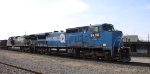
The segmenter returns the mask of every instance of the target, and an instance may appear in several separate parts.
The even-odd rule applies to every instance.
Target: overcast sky
[[[150,33],[150,0],[0,0],[0,39],[6,39],[11,36],[22,35],[24,35],[26,30],[26,34],[30,34],[47,32],[51,32],[55,30],[64,30],[67,28],[82,26],[93,24],[98,24],[109,23],[113,24],[116,29],[121,30],[123,31],[124,35],[131,35],[135,34],[140,36],[138,37],[141,39],[147,40],[148,36],[148,33]]]

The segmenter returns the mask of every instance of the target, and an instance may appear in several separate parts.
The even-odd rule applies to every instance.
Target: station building
[[[143,41],[139,40],[138,35],[127,35],[123,37],[126,38],[130,40],[129,44],[130,42],[131,51],[131,55],[135,55],[144,56],[150,56],[150,42],[146,41]],[[125,42],[124,40],[124,45],[128,43],[129,42]]]

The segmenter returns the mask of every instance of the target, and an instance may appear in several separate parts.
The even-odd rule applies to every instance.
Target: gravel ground
[[[132,62],[139,62],[146,63],[150,63],[150,58],[148,57],[132,57],[131,63]]]
[[[108,63],[99,62],[93,61],[81,60],[66,58],[50,56],[46,55],[42,55],[26,53],[19,52],[13,51],[4,50],[0,50],[0,61],[3,62],[8,63],[13,65],[18,66],[29,69],[44,73],[45,74],[150,74],[150,68],[148,67],[134,66],[124,65]]]

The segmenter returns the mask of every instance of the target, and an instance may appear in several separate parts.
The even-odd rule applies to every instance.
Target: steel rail
[[[36,71],[35,71],[27,69],[20,67],[19,67],[12,65],[6,63],[0,62],[0,64],[6,65],[12,67],[23,70],[33,73],[38,74],[44,74]]]

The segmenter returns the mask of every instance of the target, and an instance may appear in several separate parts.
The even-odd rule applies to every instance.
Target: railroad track
[[[126,62],[114,61],[102,60],[98,59],[100,60],[89,59],[91,58],[86,59],[73,57],[69,56],[55,55],[50,55],[56,57],[67,58],[65,57],[72,59],[80,60],[93,61],[97,62],[110,63],[115,64],[126,65],[137,66],[141,66],[150,67],[150,63],[146,63],[136,62]],[[43,55],[44,55],[44,54],[43,53]]]
[[[9,64],[1,62],[0,63],[1,64],[11,67],[23,70],[29,72],[37,74],[44,74],[36,71],[35,71],[27,69],[20,67],[19,67]]]
[[[115,64],[125,65],[138,66],[150,67],[150,63],[146,63],[138,62],[124,62],[116,61],[112,61],[100,60],[95,60],[98,62],[110,63]]]
[[[146,63],[136,62],[128,62],[124,63],[126,62],[115,61],[101,60],[96,60],[88,58],[89,59],[78,58],[67,55],[60,55],[52,54],[49,56],[59,57],[64,58],[68,57],[67,58],[79,60],[93,61],[97,62],[110,63],[115,64],[126,65],[137,66],[141,66],[150,67],[150,63]],[[31,53],[34,54],[45,55],[49,55],[47,54],[43,54],[35,53]],[[18,51],[16,52],[20,52],[22,51]],[[24,52],[27,53],[29,52]],[[9,51],[9,50],[8,49],[8,51]]]
[[[128,65],[137,66],[141,66],[150,67],[150,63],[146,63],[136,62],[131,62],[125,63],[117,62],[117,64],[121,64]]]
[[[140,57],[150,57],[150,54],[131,54],[131,56]]]
[[[109,63],[116,64],[125,65],[138,66],[150,67],[150,63],[134,62],[126,62],[116,61],[102,60],[98,59],[100,60],[97,60],[89,58],[84,59],[82,58],[73,57],[69,55],[62,55],[52,54],[49,56],[59,57],[64,58],[68,57],[67,58],[79,60],[93,61],[98,62]],[[38,54],[41,55],[49,55],[47,54]],[[37,54],[39,53],[34,53]]]

